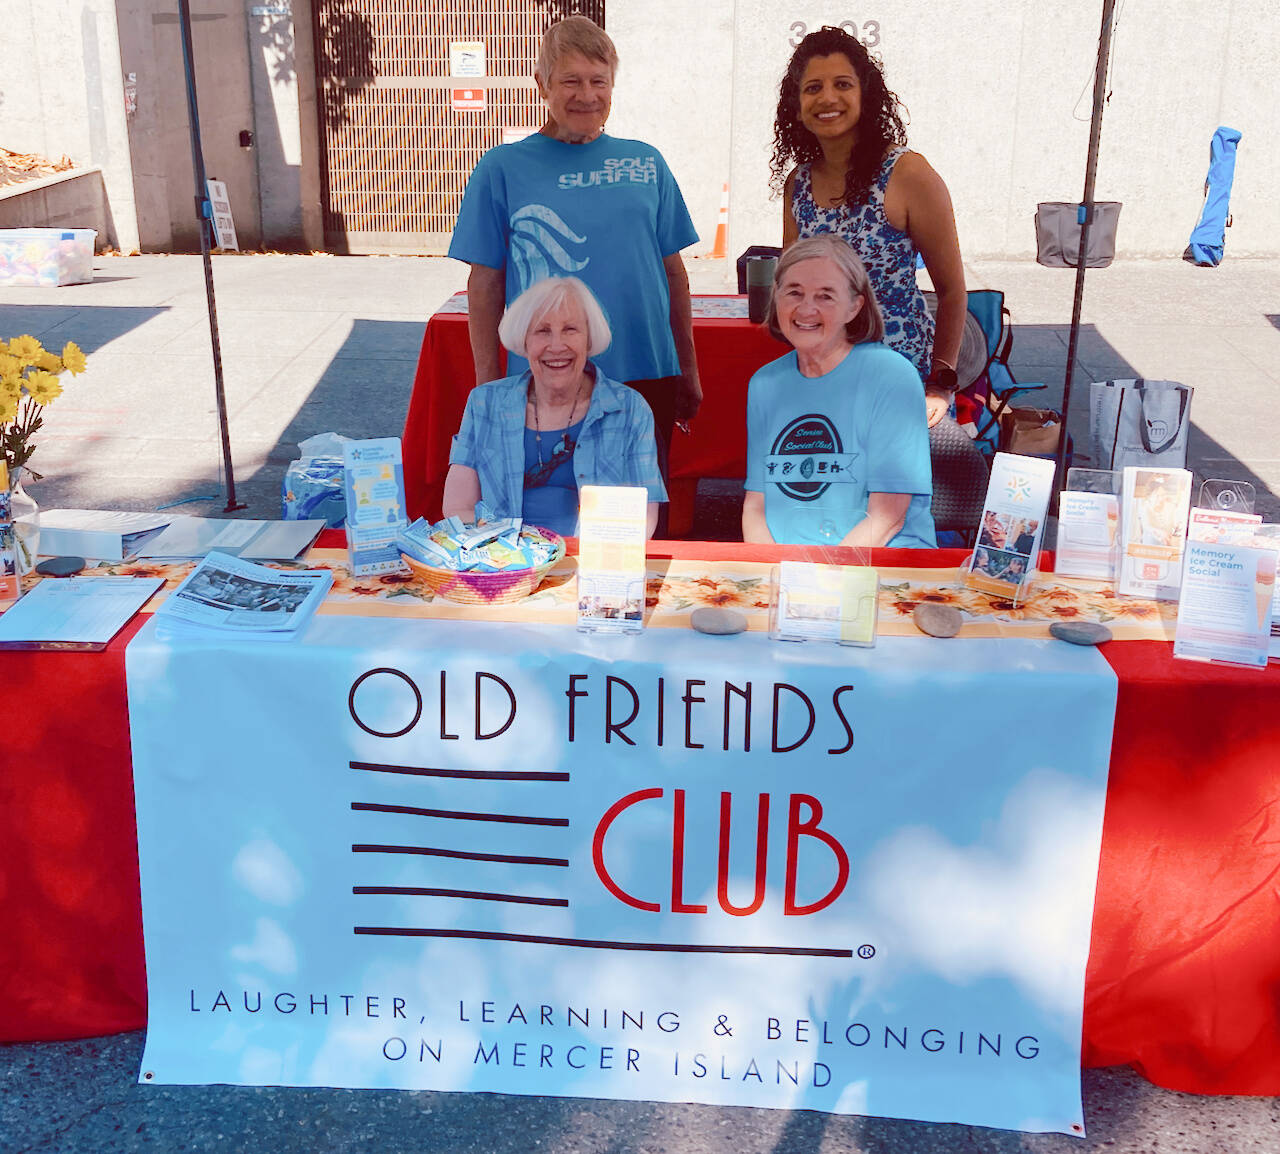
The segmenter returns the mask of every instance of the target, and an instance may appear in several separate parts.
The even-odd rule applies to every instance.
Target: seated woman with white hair
[[[640,394],[603,374],[588,358],[603,352],[611,342],[611,330],[593,293],[577,277],[550,277],[533,284],[509,305],[498,328],[503,347],[529,361],[528,371],[477,386],[468,398],[460,429],[453,441],[443,497],[443,513],[471,521],[477,501],[483,499],[498,517],[516,516],[564,535],[576,535],[580,485],[644,486],[648,493],[648,535],[655,530],[659,503],[668,499],[658,467],[652,412]]]

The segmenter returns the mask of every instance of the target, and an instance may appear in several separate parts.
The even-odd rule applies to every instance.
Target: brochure
[[[1186,546],[1174,648],[1174,656],[1260,667],[1266,666],[1270,644],[1272,604],[1276,587],[1277,554],[1276,550],[1192,540]]]
[[[1055,572],[1059,575],[1089,578],[1111,582],[1115,580],[1118,555],[1118,536],[1119,500],[1115,494],[1105,493],[1063,491],[1060,496],[1058,529],[1055,559]]]
[[[162,578],[118,577],[102,576],[43,579],[17,604],[0,616],[0,648],[39,648],[43,642],[61,648],[103,649],[164,583]]]
[[[783,560],[777,570],[777,594],[770,634],[776,640],[832,640],[847,644],[868,647],[875,645],[879,582],[877,570],[864,566],[841,566]]]
[[[175,520],[171,515],[147,512],[105,511],[75,509],[52,509],[39,512],[41,552],[49,556],[78,556],[90,559],[122,561],[138,552],[148,540]]]
[[[397,544],[397,536],[407,525],[401,443],[399,437],[343,442],[344,484],[349,562],[352,574],[357,576],[400,571],[409,572]]]
[[[609,632],[634,632],[642,630],[646,583],[645,551],[648,494],[645,487],[598,486],[588,485],[580,488],[578,575],[578,629],[586,631]]]
[[[1193,474],[1184,469],[1160,469],[1130,466],[1124,469],[1122,513],[1122,551],[1118,589],[1119,593],[1159,600],[1177,600],[1182,574],[1182,557],[1185,544]]]
[[[966,583],[981,590],[1006,596],[1016,601],[1022,596],[1036,566],[1055,472],[1054,460],[998,452],[994,459],[976,546],[971,558]]]
[[[333,581],[330,570],[281,570],[255,564],[230,555],[215,552],[208,555],[157,609],[156,618],[169,636],[234,636],[267,640],[290,640],[315,612]]]
[[[1262,518],[1259,514],[1233,512],[1202,508],[1193,508],[1190,512],[1188,531],[1188,540],[1214,543],[1240,539],[1240,530],[1244,531],[1243,536],[1247,537],[1251,534],[1253,527],[1261,524]]]
[[[325,526],[324,519],[285,522],[264,520],[199,518],[184,515],[172,518],[165,529],[141,548],[138,555],[147,558],[170,560],[205,557],[214,551],[251,560],[294,560],[307,551]]]

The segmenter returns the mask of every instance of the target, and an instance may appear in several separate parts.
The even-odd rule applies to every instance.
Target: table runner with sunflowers
[[[1048,637],[1048,626],[1055,621],[1088,621],[1106,624],[1117,640],[1173,640],[1177,604],[1121,596],[1099,583],[1043,575],[1037,578],[1026,600],[1018,604],[966,587],[955,568],[880,568],[879,632],[883,635],[920,635],[911,619],[915,607],[925,601],[953,605],[965,615],[961,637]],[[333,587],[320,612],[326,614],[572,624],[576,621],[576,557],[568,556],[551,572],[534,595],[514,605],[464,606],[434,596],[424,584],[405,573],[356,578],[351,575],[342,549],[315,548],[298,567],[330,568],[334,575]],[[689,628],[690,613],[701,607],[726,607],[744,612],[750,630],[768,630],[770,563],[757,560],[649,559],[646,624],[651,627]],[[89,574],[158,576],[165,579],[165,588],[148,605],[149,610],[190,572],[193,563],[159,564],[139,563],[102,563]]]

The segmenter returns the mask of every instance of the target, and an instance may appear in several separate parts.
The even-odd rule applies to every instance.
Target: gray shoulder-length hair
[[[616,76],[619,60],[614,43],[602,28],[586,16],[572,15],[552,24],[543,37],[535,67],[535,74],[548,84],[559,60],[568,53],[576,53],[590,60],[606,64],[612,76]]]
[[[778,326],[776,296],[785,274],[796,264],[808,259],[825,258],[836,264],[846,278],[852,297],[863,297],[864,304],[857,314],[846,326],[846,332],[851,344],[883,340],[885,331],[883,317],[863,264],[851,246],[837,235],[824,233],[794,242],[780,257],[777,265],[766,318],[768,329],[775,338],[785,342],[786,338]]]
[[[611,329],[599,304],[591,290],[578,277],[547,277],[536,282],[517,297],[506,309],[498,327],[498,336],[504,347],[515,355],[526,356],[526,336],[546,314],[568,301],[573,301],[580,305],[586,317],[588,338],[588,356],[595,356],[608,349],[612,338]]]

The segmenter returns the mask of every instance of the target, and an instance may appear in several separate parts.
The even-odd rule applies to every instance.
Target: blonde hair
[[[611,39],[600,26],[586,16],[574,15],[552,24],[543,37],[535,66],[535,73],[545,84],[549,83],[556,65],[563,56],[569,53],[576,53],[588,59],[606,64],[612,77],[616,76],[619,61],[616,49]]]
[[[525,356],[527,335],[546,314],[571,300],[580,305],[586,318],[588,339],[588,356],[596,356],[609,347],[612,338],[610,326],[594,294],[578,277],[548,277],[536,282],[519,295],[507,308],[498,326],[499,339],[505,348],[516,355]]]
[[[787,341],[778,326],[776,303],[777,290],[785,273],[802,261],[819,258],[830,259],[845,276],[853,299],[862,296],[864,304],[857,314],[846,326],[846,334],[852,344],[883,340],[885,331],[883,317],[863,263],[849,244],[836,235],[823,233],[795,242],[780,256],[776,269],[766,319],[769,331],[776,339]]]

